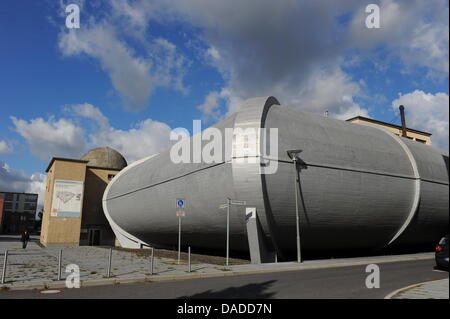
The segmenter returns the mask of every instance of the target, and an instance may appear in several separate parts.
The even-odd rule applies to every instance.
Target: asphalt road
[[[365,285],[366,278],[369,274],[365,272],[365,266],[355,266],[320,269],[233,276],[214,278],[197,279],[122,285],[88,287],[77,289],[66,289],[57,294],[44,295],[37,291],[6,291],[0,292],[0,299],[21,298],[84,298],[88,299],[111,298],[139,299],[146,298],[289,298],[349,298],[353,299],[368,298],[383,298],[389,293],[397,289],[420,282],[448,278],[448,272],[434,270],[434,260],[422,260],[418,261],[397,262],[378,264],[380,268],[380,288],[367,289]]]

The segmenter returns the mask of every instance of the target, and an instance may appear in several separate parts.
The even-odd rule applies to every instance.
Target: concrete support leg
[[[246,225],[247,233],[249,248],[250,252],[251,262],[256,264],[265,263],[270,263],[276,261],[276,253],[269,250],[265,242],[264,236],[257,215],[256,208],[246,208]]]

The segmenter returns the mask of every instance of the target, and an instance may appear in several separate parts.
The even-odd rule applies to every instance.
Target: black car
[[[448,270],[449,268],[449,235],[446,235],[446,236],[442,238],[438,244],[436,245],[435,252],[435,256],[436,264],[438,268],[444,268]]]

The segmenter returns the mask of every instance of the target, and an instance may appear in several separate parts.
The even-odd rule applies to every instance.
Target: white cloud
[[[40,172],[34,172],[31,176],[27,187],[25,192],[38,194],[38,204],[39,208],[43,208],[45,196],[47,177],[47,175],[39,173]]]
[[[220,60],[221,57],[219,52],[216,48],[212,47],[211,47],[207,50],[206,55],[210,57],[211,57],[211,58],[216,60]]]
[[[121,130],[110,127],[106,130],[100,130],[96,132],[89,137],[91,148],[95,146],[109,146],[115,149],[124,155],[128,163],[131,163],[137,160],[162,151],[169,147],[170,140],[169,140],[171,128],[164,123],[152,120],[153,119],[147,119],[138,123],[132,128],[128,130]]]
[[[40,117],[29,121],[10,117],[15,127],[16,132],[20,134],[26,141],[32,154],[42,161],[48,162],[53,157],[65,156],[70,157],[78,157],[85,150],[86,144],[84,138],[84,133],[83,129],[77,126],[70,120],[62,118],[58,120],[51,116],[47,121]]]
[[[169,140],[171,128],[164,123],[152,120],[153,119],[147,119],[138,123],[132,128],[128,130],[123,130],[115,129],[111,127],[107,130],[98,132],[91,136],[91,145],[107,145],[117,150],[124,155],[128,162],[129,163],[148,156],[162,151],[169,147],[170,140]]]
[[[330,117],[345,119],[358,115],[367,116],[369,112],[365,109],[360,107],[354,100],[354,96],[362,96],[362,91],[360,85],[353,81],[346,73],[339,69],[333,70],[323,70],[312,74],[310,79],[299,90],[298,94],[290,98],[289,105],[293,106],[309,112],[317,112],[323,114],[328,111]]]
[[[392,102],[392,107],[398,109],[399,105],[404,105],[407,125],[409,127],[432,133],[432,140],[433,144],[444,149],[448,150],[449,146],[449,95],[445,93],[435,93],[437,94],[426,93],[420,90],[416,90],[406,94],[400,94],[399,98]]]
[[[171,129],[167,124],[150,119],[146,119],[137,123],[127,130],[117,129],[111,126],[107,117],[96,107],[88,103],[84,103],[68,107],[75,119],[62,118],[56,120],[53,116],[46,120],[39,118],[28,121],[11,117],[17,132],[27,141],[31,153],[41,160],[47,162],[53,157],[61,157],[78,158],[89,149],[96,147],[109,146],[120,152],[130,163],[134,161],[161,151],[170,146],[170,133]],[[81,118],[91,119],[94,129],[87,131],[80,127],[75,120]]]
[[[0,154],[11,154],[13,151],[12,147],[6,141],[2,140],[0,140]]]
[[[233,99],[241,100],[256,96],[275,95],[284,105],[295,104],[305,106],[306,110],[321,113],[327,108],[338,117],[358,114],[364,115],[368,112],[358,105],[354,98],[358,96],[366,98],[358,79],[351,79],[343,69],[350,53],[355,55],[355,49],[360,50],[359,63],[365,63],[369,59],[381,65],[384,72],[390,68],[386,65],[393,59],[382,59],[385,52],[403,62],[403,70],[408,72],[419,67],[427,68],[429,75],[448,76],[448,2],[444,0],[435,0],[432,5],[422,1],[375,0],[381,7],[381,29],[366,29],[365,24],[365,8],[367,4],[359,1],[344,1],[335,6],[335,1],[292,1],[280,3],[273,1],[226,1],[222,2],[195,0],[178,0],[168,6],[158,1],[162,17],[176,21],[183,20],[203,29],[203,39],[206,43],[205,56],[207,61],[218,68],[226,82],[225,89]],[[229,101],[229,112],[235,111],[238,107]],[[215,105],[207,102],[205,107]]]
[[[90,119],[96,122],[98,126],[94,131],[87,135],[86,139],[90,148],[102,146],[108,146],[117,150],[126,158],[129,163],[161,151],[169,146],[171,129],[167,124],[149,119],[144,120],[138,123],[128,130],[122,130],[111,127],[108,120],[99,109],[88,103],[71,106],[77,115]]]
[[[84,54],[97,59],[104,71],[108,74],[114,88],[122,97],[127,108],[134,111],[142,110],[148,106],[150,97],[157,87],[170,87],[183,93],[188,92],[182,81],[187,69],[190,65],[188,60],[178,52],[177,47],[166,39],[158,38],[149,40],[134,29],[122,28],[122,23],[116,29],[114,20],[109,22],[103,21],[97,23],[87,17],[83,28],[62,31],[59,36],[59,48],[64,56],[76,56]],[[119,6],[125,9],[122,13],[138,20],[132,20],[140,26],[145,15],[141,15],[125,3]],[[128,38],[133,38],[133,42],[138,42],[137,46],[142,48],[143,52],[139,53],[126,43]]]
[[[218,111],[219,99],[225,99],[228,105],[227,115],[236,111],[243,100],[253,97],[275,95],[283,105],[305,106],[306,110],[321,113],[326,109],[337,116],[342,116],[346,114],[365,113],[354,100],[354,94],[361,94],[357,78],[355,83],[341,68],[342,56],[346,51],[345,37],[341,36],[342,28],[336,18],[355,7],[358,1],[348,1],[337,7],[333,1],[311,2],[294,1],[279,3],[272,1],[230,1],[222,2],[191,0],[187,1],[175,1],[169,6],[157,1],[162,17],[166,18],[166,22],[183,20],[202,29],[202,36],[206,46],[204,56],[206,61],[216,67],[221,73],[226,84],[222,89],[211,92],[206,96],[203,104],[198,107],[207,118],[220,119]],[[326,87],[323,91],[313,82],[317,80]],[[142,0],[129,5],[142,8]]]
[[[131,49],[118,40],[113,27],[108,25],[98,25],[91,28],[82,28],[78,30],[71,30],[60,35],[59,46],[64,55],[69,56],[77,55],[83,53],[99,59],[103,69],[107,72],[111,80],[113,86],[123,97],[126,104],[132,109],[141,109],[145,107],[149,97],[154,87],[154,81],[149,73],[151,62],[141,58],[135,57]]]
[[[88,103],[83,103],[85,104],[80,104],[74,105],[70,108],[76,115],[94,120],[100,127],[103,131],[109,128],[109,121],[98,108],[94,107],[93,105]]]
[[[141,121],[128,130],[117,129],[111,126],[107,117],[96,107],[87,103],[64,107],[71,110],[75,119],[62,118],[58,119],[51,117],[47,120],[40,118],[32,119],[28,121],[11,117],[16,131],[28,142],[31,153],[41,160],[47,162],[53,157],[61,157],[78,158],[89,149],[104,146],[112,147],[121,153],[126,159],[129,164],[134,161],[164,150],[170,145],[170,127],[164,123],[148,119]],[[7,163],[0,161],[0,189],[6,191],[39,193],[39,205],[43,205],[46,183],[46,175],[35,172],[29,176],[22,170],[10,167]],[[92,121],[94,129],[88,132],[76,124],[79,118],[85,118]]]
[[[444,0],[435,0],[432,5],[419,0],[404,1],[392,0],[374,0],[381,8],[381,29],[369,29],[365,27],[365,3],[355,0],[349,0],[336,5],[334,0],[314,1],[289,1],[281,3],[269,0],[245,1],[232,0],[228,1],[174,0],[169,3],[159,0],[149,2],[144,0],[128,1],[114,0],[111,4],[111,22],[107,24],[102,20],[98,23],[92,23],[82,32],[62,34],[60,45],[65,54],[72,55],[84,53],[97,58],[110,76],[114,86],[126,100],[134,100],[133,109],[142,109],[152,92],[158,85],[169,86],[182,92],[186,92],[183,82],[188,63],[186,58],[179,53],[175,45],[162,38],[151,38],[151,22],[155,21],[163,25],[186,23],[200,29],[199,36],[206,46],[202,55],[207,63],[217,68],[225,81],[223,88],[207,95],[201,108],[209,118],[218,118],[215,94],[221,93],[220,98],[227,99],[229,115],[238,108],[238,102],[251,97],[273,95],[279,98],[282,103],[288,105],[305,98],[301,105],[318,106],[307,110],[320,113],[326,108],[338,116],[366,112],[355,101],[353,93],[361,95],[360,79],[352,79],[344,72],[345,61],[359,49],[358,63],[365,63],[368,59],[377,64],[380,70],[386,71],[391,57],[399,58],[407,72],[423,66],[430,76],[448,76],[448,3]],[[148,55],[138,54],[127,45],[126,37],[132,37],[147,51]],[[317,79],[327,87],[323,92],[312,82]],[[389,59],[379,54],[381,46],[388,53]],[[330,74],[330,81],[324,78],[325,74]],[[333,84],[333,77],[341,82]]]
[[[399,57],[404,64],[405,71],[410,71],[419,66],[427,68],[429,75],[448,76],[449,68],[448,56],[449,40],[449,31],[448,0],[435,0],[431,3],[418,0],[403,1],[397,0],[381,0],[373,2],[380,5],[380,15],[381,29],[370,29],[363,27],[366,16],[364,8],[367,4],[363,4],[355,11],[346,40],[349,46],[356,48],[368,49],[367,54],[381,46],[385,46],[390,50],[389,55]]]
[[[218,120],[219,119],[221,115],[219,110],[217,109],[221,106],[219,101],[221,97],[219,92],[213,91],[212,91],[208,93],[208,94],[205,98],[204,103],[198,106],[197,109],[198,109],[202,112],[204,121],[214,120]]]
[[[354,99],[354,97],[364,97],[362,85],[353,81],[347,74],[340,69],[324,69],[313,73],[308,80],[291,91],[285,89],[283,85],[274,85],[271,94],[280,99],[280,103],[286,106],[300,109],[304,111],[323,114],[327,110],[330,117],[345,119],[359,115],[364,116],[368,116],[368,110],[360,106]],[[218,120],[223,119],[224,115],[219,110],[221,100],[227,101],[229,110],[228,108],[227,116],[239,110],[245,99],[241,98],[230,88],[224,88],[220,92],[214,91],[209,92],[205,99],[203,104],[197,107],[202,112],[204,120]]]

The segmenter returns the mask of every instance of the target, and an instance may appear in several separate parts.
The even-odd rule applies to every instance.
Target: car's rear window
[[[439,245],[446,245],[448,242],[448,237],[444,237],[440,240]]]

